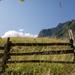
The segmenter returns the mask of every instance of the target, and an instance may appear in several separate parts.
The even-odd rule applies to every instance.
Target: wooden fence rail
[[[23,60],[19,61],[9,61],[6,63],[56,63],[69,64],[75,64],[75,62],[71,61],[57,61],[45,60]]]
[[[9,53],[9,55],[14,56],[18,56],[31,55],[48,55],[61,54],[71,54],[75,52],[72,50],[57,50],[55,51],[46,51],[38,52],[34,52],[22,53]],[[4,54],[5,53],[0,53],[0,56],[3,56]]]
[[[4,48],[5,47],[0,47],[0,50],[3,50]]]
[[[64,43],[60,42],[62,43],[59,42],[57,43],[11,43],[11,46],[51,46],[58,45],[62,45],[65,46],[63,45],[70,46],[72,45],[72,43]]]
[[[9,56],[22,56],[29,55],[27,56],[32,55],[48,55],[61,54],[73,54],[75,52],[72,50],[65,50],[59,51],[61,50],[57,50],[55,51],[46,51],[38,52],[34,52],[22,53],[8,53]],[[3,57],[4,53],[0,53],[0,58]]]
[[[28,62],[32,62],[36,63],[37,62],[41,62],[54,63],[68,63],[75,64],[75,43],[74,38],[72,32],[72,30],[69,30],[69,34],[70,38],[69,41],[70,39],[69,43],[64,43],[66,42],[61,43],[63,42],[53,43],[13,43],[12,40],[11,42],[9,37],[7,40],[7,41],[3,47],[0,47],[0,50],[3,50],[4,48],[4,53],[0,53],[0,57],[2,57],[2,61],[0,61],[1,64],[2,62],[2,66],[1,73],[5,72],[6,66],[7,68],[7,63],[16,63],[14,62],[19,63],[20,63],[24,62],[22,63],[26,62],[24,63]],[[18,56],[31,55],[54,55],[55,54],[74,54],[74,60],[72,61],[57,61],[43,60],[26,60],[14,61],[10,61],[7,59],[10,59],[12,55],[13,56]],[[66,50],[57,50],[53,51],[55,50],[51,51],[47,51],[35,52],[19,53],[10,53],[11,48],[14,46],[38,46],[36,47],[41,46],[62,46],[60,45],[64,46],[68,46],[72,49]]]

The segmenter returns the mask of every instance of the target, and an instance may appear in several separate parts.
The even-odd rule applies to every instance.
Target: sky
[[[18,0],[2,0],[0,3],[0,36],[5,35],[3,34],[9,31],[15,31],[19,32],[28,33],[35,35],[36,35],[41,31],[39,30],[50,28],[55,27],[60,23],[66,22],[66,21],[70,20],[75,19],[75,0],[27,0],[23,3],[19,3]]]

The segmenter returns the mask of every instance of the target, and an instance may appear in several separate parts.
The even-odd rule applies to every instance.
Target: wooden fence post
[[[75,63],[75,42],[73,33],[71,29],[68,30],[69,34],[70,43],[72,44],[71,47],[72,49],[73,47],[74,55],[74,60],[73,60]]]
[[[2,73],[5,72],[5,68],[7,67],[7,63],[10,56],[9,57],[10,49],[11,45],[10,38],[7,38],[7,41],[5,45],[4,46],[4,54],[2,60]]]

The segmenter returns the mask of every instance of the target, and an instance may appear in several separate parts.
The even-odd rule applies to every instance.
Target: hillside
[[[68,30],[69,28],[73,30],[74,33],[75,31],[75,20],[71,20],[73,21],[68,21],[64,23],[60,23],[57,25],[58,26],[54,28],[44,29],[40,31],[38,37],[68,37]]]
[[[12,64],[8,64],[8,68],[7,68],[5,73],[1,74],[4,75],[75,75],[75,64],[70,64],[64,63],[66,64],[56,63],[41,63],[43,62],[37,63],[16,63],[16,62]],[[61,55],[62,54],[58,55],[36,55],[20,56],[12,56],[11,59],[8,60],[52,60],[59,61],[57,60],[62,61],[60,60],[65,61],[72,61],[73,59],[73,54],[65,54]],[[38,47],[40,46],[33,47],[35,46],[30,47],[26,46],[18,47],[20,46],[15,46],[14,48],[13,46],[10,52],[15,53],[22,53],[31,52],[36,51],[34,52],[40,51],[38,52],[45,51],[57,50],[61,50],[64,49],[62,50],[68,49],[68,47],[60,46],[59,47],[55,46],[47,46],[47,47],[45,46],[41,47],[43,46]],[[53,38],[19,38],[15,37],[17,38],[11,38],[11,41],[14,42],[20,42],[18,43],[24,42],[28,42],[32,43],[34,42],[41,43],[41,42],[43,43],[48,42],[46,43],[53,42],[51,43],[56,42],[69,42],[64,39],[62,40],[63,39]],[[1,40],[0,41],[1,42],[0,45],[3,45],[6,41],[6,39],[3,39]]]

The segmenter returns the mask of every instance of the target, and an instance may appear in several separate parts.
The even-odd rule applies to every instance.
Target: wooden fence
[[[14,62],[19,63],[25,62],[24,63],[30,62],[34,62],[34,63],[38,62],[42,62],[53,63],[68,63],[75,64],[75,46],[74,39],[73,35],[72,30],[69,30],[69,34],[70,38],[68,39],[71,40],[67,43],[68,42],[64,43],[59,43],[61,42],[57,43],[12,43],[14,42],[10,41],[10,38],[7,38],[7,41],[3,47],[0,47],[0,50],[4,50],[4,53],[0,53],[0,57],[2,57],[2,61],[0,61],[1,67],[1,73],[5,72],[6,66],[7,68],[7,63],[16,63]],[[74,54],[74,60],[72,61],[57,61],[43,60],[26,60],[20,61],[22,60],[18,61],[10,61],[7,59],[11,59],[11,56],[17,56],[21,55],[19,56],[28,55],[54,55],[55,54]],[[54,51],[49,51],[35,52],[21,53],[10,53],[11,47],[16,46],[55,46],[53,45],[60,46],[68,46],[72,48],[69,50],[54,50],[56,51],[52,50]]]

